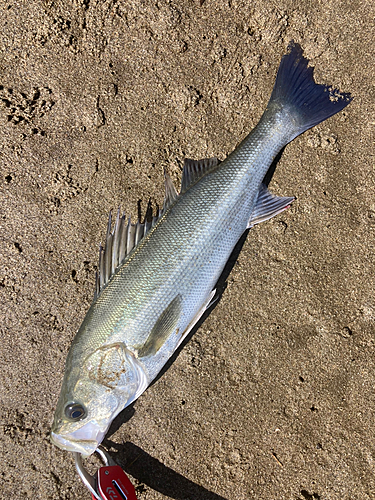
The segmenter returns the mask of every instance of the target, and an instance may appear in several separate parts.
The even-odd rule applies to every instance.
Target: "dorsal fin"
[[[173,205],[179,195],[169,175],[164,170],[165,186],[165,196],[163,208],[153,217],[150,202],[146,212],[145,220],[142,224],[139,220],[135,223],[132,223],[130,217],[127,220],[125,213],[121,216],[119,207],[113,230],[111,232],[112,224],[112,210],[109,214],[105,243],[104,247],[100,244],[99,251],[99,261],[98,270],[96,274],[96,287],[94,297],[94,301],[99,296],[102,290],[118,267],[138,244],[141,240],[158,221],[169,207]],[[181,185],[181,192],[184,192],[210,170],[214,169],[218,163],[217,158],[207,158],[209,159],[195,160],[185,159],[184,164]]]
[[[214,169],[218,164],[218,158],[207,158],[199,160],[194,160],[185,158],[184,163],[181,184],[181,193],[185,192],[202,177],[209,171]]]
[[[125,212],[121,217],[119,207],[113,230],[111,232],[112,222],[112,210],[109,214],[105,243],[104,247],[100,244],[99,251],[99,259],[98,270],[96,274],[96,287],[94,296],[94,300],[98,297],[103,288],[115,272],[118,266],[124,261],[126,257],[156,223],[162,214],[161,210],[157,216],[146,218],[142,224],[139,220],[133,224],[130,217],[126,218]]]

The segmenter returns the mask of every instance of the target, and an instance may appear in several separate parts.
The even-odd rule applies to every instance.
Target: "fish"
[[[263,181],[269,167],[282,148],[300,134],[344,109],[352,100],[351,94],[315,82],[312,69],[300,45],[291,41],[281,61],[269,102],[258,124],[228,157],[220,163],[217,159],[185,160],[182,173],[181,188],[179,194],[170,177],[165,173],[165,198],[163,209],[151,219],[134,223],[119,212],[113,225],[110,214],[104,248],[100,248],[99,264],[94,299],[72,343],[66,361],[64,377],[51,431],[51,441],[63,450],[79,453],[84,457],[92,455],[102,441],[115,417],[145,391],[215,299],[216,284],[235,246],[246,230],[278,214],[290,206],[295,197],[281,197],[272,195]]]

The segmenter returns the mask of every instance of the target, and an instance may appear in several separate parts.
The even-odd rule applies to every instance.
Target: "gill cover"
[[[142,367],[133,354],[128,350],[124,344],[119,342],[101,347],[99,348],[86,358],[83,369],[87,371],[89,379],[98,384],[120,392],[126,390],[126,394],[130,397],[124,404],[129,404],[133,401],[147,388],[148,382],[146,376]]]

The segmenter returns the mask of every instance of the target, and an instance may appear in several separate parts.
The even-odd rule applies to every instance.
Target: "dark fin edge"
[[[341,93],[339,90],[327,85],[316,84],[313,77],[313,68],[308,66],[309,60],[303,56],[303,52],[300,45],[291,41],[288,47],[288,53],[282,57],[272,94],[267,109],[273,102],[277,102],[283,106],[289,106],[297,123],[296,125],[297,129],[294,137],[300,134],[337,113],[346,107],[352,100],[350,93]]]
[[[165,167],[164,169],[165,191],[165,195],[163,207],[163,213],[172,205],[174,204],[177,199],[179,195],[174,185],[172,180],[168,174],[167,173]]]

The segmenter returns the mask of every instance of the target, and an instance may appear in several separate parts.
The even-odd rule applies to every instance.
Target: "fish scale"
[[[145,390],[212,302],[216,283],[233,249],[246,229],[279,213],[290,206],[294,198],[272,196],[262,181],[271,163],[282,148],[296,136],[341,110],[351,101],[350,95],[314,82],[312,70],[299,45],[290,43],[288,55],[283,56],[269,103],[258,125],[222,163],[210,159],[185,161],[180,195],[176,192],[170,179],[166,175],[166,194],[163,212],[151,222],[132,224],[118,215],[112,232],[110,218],[105,250],[100,253],[99,273],[95,298],[73,342],[67,358],[64,378],[50,438],[57,446],[86,456],[94,452],[104,437],[114,417]],[[121,263],[118,255],[125,256]]]

